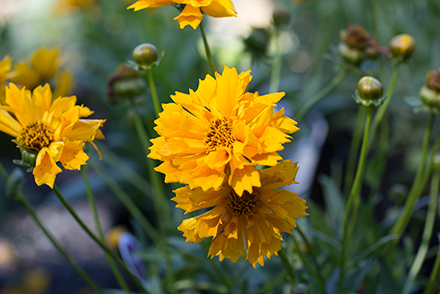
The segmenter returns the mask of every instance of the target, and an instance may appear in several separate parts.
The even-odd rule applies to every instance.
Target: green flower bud
[[[435,108],[440,111],[440,94],[436,91],[431,89],[425,85],[420,89],[419,96],[423,103],[431,108]]]
[[[338,44],[338,52],[341,57],[347,62],[357,65],[362,62],[365,58],[365,53],[361,50],[354,48],[349,47],[348,45],[342,42]]]
[[[394,58],[399,62],[407,60],[413,53],[415,49],[415,42],[413,38],[409,35],[407,34],[402,34],[396,36],[391,39],[390,44],[390,51]]]
[[[144,93],[147,89],[147,85],[145,81],[141,76],[140,72],[131,68],[125,64],[120,66],[119,66],[116,72],[108,77],[107,82],[107,94],[108,98],[111,103],[117,103],[125,99],[132,99]]]
[[[137,46],[133,51],[133,57],[135,61],[139,66],[144,67],[149,67],[155,63],[158,59],[157,50],[155,46],[151,44],[147,43],[145,43]]]
[[[13,163],[21,166],[28,167],[29,167],[28,172],[32,171],[35,166],[36,162],[37,153],[30,151],[24,148],[25,147],[18,146],[20,150],[21,156],[21,160],[13,160]]]
[[[374,78],[370,76],[365,76],[359,80],[358,84],[358,88],[355,94],[355,100],[359,103],[365,106],[373,105],[378,106],[382,103],[385,97],[383,97],[383,88],[381,82]]]

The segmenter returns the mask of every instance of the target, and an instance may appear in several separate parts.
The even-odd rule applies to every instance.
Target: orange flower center
[[[23,129],[17,138],[17,143],[20,145],[30,149],[34,149],[39,150],[45,147],[49,146],[53,139],[54,133],[45,123],[41,122],[36,122],[30,124]]]
[[[225,198],[228,210],[232,214],[239,216],[247,216],[254,213],[261,207],[262,203],[259,196],[259,192],[254,189],[253,193],[246,192],[245,190],[242,196],[240,196],[233,191]]]
[[[207,145],[207,154],[211,152],[216,150],[220,146],[227,147],[231,147],[235,141],[235,139],[232,135],[232,126],[228,119],[224,117],[224,118],[220,119],[216,119],[211,122],[207,134],[205,141]]]

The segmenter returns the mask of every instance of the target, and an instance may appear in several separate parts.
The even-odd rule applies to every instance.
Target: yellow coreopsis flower
[[[244,257],[255,267],[257,263],[264,265],[264,256],[269,257],[281,250],[282,232],[290,233],[296,226],[296,219],[303,216],[307,215],[305,201],[292,192],[284,190],[275,190],[281,187],[296,183],[295,179],[298,169],[297,164],[289,161],[282,161],[276,166],[258,171],[261,177],[262,185],[251,193],[246,192],[240,196],[228,185],[223,186],[220,190],[209,190],[205,192],[201,188],[192,189],[185,187],[175,190],[176,196],[172,200],[178,203],[177,207],[184,209],[188,213],[201,209],[212,208],[212,209],[198,216],[184,220],[178,228],[182,232],[187,242],[200,242],[205,238],[213,237],[208,254],[211,258],[218,255],[221,262],[224,258],[228,258],[235,263],[239,257]]]
[[[36,87],[47,82],[51,82],[58,96],[62,96],[69,95],[72,87],[73,79],[69,73],[61,71],[61,59],[59,56],[59,49],[57,48],[50,49],[42,48],[33,53],[30,58],[30,62],[21,61],[15,64],[9,76],[8,80],[18,84],[28,89],[32,90]]]
[[[126,9],[133,9],[136,11],[146,8],[162,7],[168,5],[184,5],[184,7],[180,14],[176,17],[174,19],[178,21],[181,29],[188,25],[195,29],[198,27],[203,17],[203,13],[215,17],[221,17],[236,16],[236,12],[232,3],[230,0],[139,0]]]
[[[282,157],[276,152],[283,149],[282,143],[290,142],[291,137],[287,134],[298,130],[295,121],[283,115],[284,109],[273,114],[273,107],[286,93],[276,93],[260,96],[256,93],[244,92],[251,79],[250,71],[238,74],[236,69],[225,66],[222,75],[216,73],[214,78],[208,74],[204,80],[200,80],[198,89],[187,94],[177,92],[172,98],[175,103],[163,104],[164,110],[156,121],[155,131],[161,136],[151,140],[152,145],[149,157],[164,161],[156,170],[165,174],[165,182],[180,182],[188,185],[192,188],[201,187],[204,191],[220,188],[225,181],[233,188],[238,195],[242,195],[244,191],[252,192],[252,188],[261,186],[260,175],[255,165],[275,166]]]
[[[100,128],[106,120],[88,119],[82,119],[94,113],[88,108],[83,106],[76,105],[76,97],[58,97],[52,101],[52,93],[49,85],[37,87],[32,93],[24,88],[19,89],[12,83],[6,88],[5,103],[0,106],[0,131],[15,137],[14,142],[21,148],[36,155],[36,163],[32,173],[38,186],[45,184],[53,188],[54,181],[57,174],[63,170],[56,164],[60,161],[65,169],[74,170],[79,170],[81,166],[85,164],[89,157],[83,150],[84,142],[91,142],[96,138],[103,138]]]
[[[0,85],[4,83],[6,81],[8,73],[9,73],[11,66],[12,61],[9,56],[5,56],[1,61],[0,59]]]

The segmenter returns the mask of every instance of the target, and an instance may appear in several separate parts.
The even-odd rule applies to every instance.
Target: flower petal
[[[36,165],[33,171],[33,176],[34,174],[35,181],[38,186],[45,184],[53,189],[53,187],[56,175],[62,171],[56,164],[50,153],[48,148],[46,147],[39,151],[36,161]]]

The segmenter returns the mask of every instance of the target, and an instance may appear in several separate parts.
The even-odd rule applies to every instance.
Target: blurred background
[[[242,71],[252,70],[253,79],[246,91],[266,94],[273,90],[287,92],[279,107],[286,107],[286,115],[294,119],[301,106],[332,79],[337,71],[335,49],[340,40],[340,31],[350,24],[359,24],[376,37],[379,44],[386,47],[393,36],[404,32],[412,35],[416,41],[416,51],[411,61],[401,66],[397,85],[383,132],[390,136],[386,161],[383,153],[374,152],[368,160],[366,181],[371,189],[366,192],[378,196],[377,222],[384,221],[403,201],[420,157],[420,146],[428,114],[414,112],[404,99],[418,94],[428,71],[439,67],[440,47],[440,2],[436,0],[402,1],[334,0],[284,1],[264,0],[233,0],[238,18],[213,18],[205,15],[203,20],[218,72],[222,70],[224,64]],[[151,137],[157,136],[152,129],[155,115],[147,84],[139,81],[139,95],[131,102],[114,93],[113,82],[118,68],[132,58],[132,51],[139,43],[151,43],[164,54],[160,65],[152,70],[161,103],[169,102],[171,94],[177,91],[187,93],[189,88],[194,89],[209,71],[200,32],[189,27],[182,30],[173,18],[178,15],[177,9],[171,6],[134,12],[125,8],[134,1],[111,0],[82,1],[64,0],[0,0],[0,59],[8,55],[16,62],[29,60],[29,56],[40,48],[58,48],[61,67],[73,76],[70,95],[77,95],[78,104],[83,104],[95,111],[91,118],[107,118],[103,129],[106,139],[97,143],[105,160],[100,164],[93,149],[88,152],[92,160],[103,167],[132,198],[154,224],[152,202],[105,159],[116,156],[123,167],[136,172],[148,180],[143,150],[134,130],[132,120],[133,111],[141,114]],[[325,207],[323,185],[340,187],[347,159],[358,107],[352,97],[358,81],[363,72],[349,72],[340,84],[299,123],[301,131],[294,134],[294,141],[286,146],[283,156],[299,162],[298,185],[291,188],[315,202],[318,207]],[[53,247],[19,203],[4,196],[5,182],[0,179],[0,293],[64,293],[88,293],[85,285]],[[29,172],[23,189],[45,224],[64,247],[103,288],[117,288],[100,249],[95,246],[60,205],[50,188],[37,186]],[[102,179],[88,163],[89,176],[96,197],[104,231],[121,224],[131,231],[136,231],[129,216]],[[64,171],[57,176],[56,183],[87,224],[94,226],[80,172]],[[20,153],[8,135],[0,133],[0,160],[9,173],[14,169],[13,159],[19,159]],[[378,59],[361,70],[374,73],[386,88],[390,78],[391,66],[383,59]],[[278,53],[282,57],[279,85],[273,82],[273,59]],[[268,279],[271,273],[258,273],[257,278]],[[182,211],[173,207],[176,219],[181,218]],[[412,233],[415,241],[420,237],[416,227]],[[251,265],[239,263],[243,270],[251,270]],[[172,234],[177,238],[182,234],[176,229]],[[274,26],[274,16],[282,25]],[[276,267],[277,263],[271,261],[267,267]],[[232,264],[224,262],[226,268]]]

